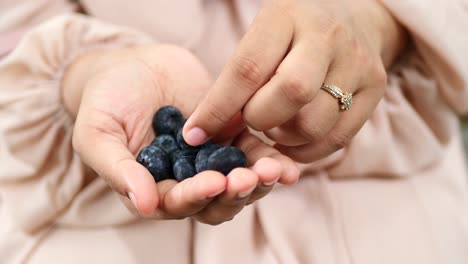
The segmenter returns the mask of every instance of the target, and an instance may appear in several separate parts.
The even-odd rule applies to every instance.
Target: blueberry
[[[153,141],[151,144],[151,145],[156,146],[160,148],[166,152],[167,154],[171,154],[173,152],[180,149],[179,148],[179,147],[176,140],[173,136],[165,134],[161,134],[163,135],[158,135]]]
[[[192,146],[187,143],[184,139],[182,133],[182,128],[180,128],[177,133],[176,135],[176,139],[179,146],[182,150],[189,150],[194,152],[198,152],[200,150],[201,146]]]
[[[207,164],[207,170],[213,170],[218,171],[226,175],[235,168],[240,167],[246,167],[246,157],[244,153],[239,149],[235,147],[222,147],[211,154],[208,159]]]
[[[209,144],[200,149],[200,150],[197,154],[195,161],[195,165],[197,173],[207,170],[207,164],[209,156],[214,152],[222,147],[223,146],[219,145],[212,143],[214,144]]]
[[[153,118],[152,125],[156,135],[167,134],[174,135],[178,130],[184,124],[185,120],[181,112],[176,108],[172,106],[164,106],[159,109],[156,113]]]
[[[171,163],[166,153],[159,147],[150,145],[146,147],[141,150],[137,157],[137,161],[145,167],[153,176],[156,182],[162,181],[163,180],[172,178],[172,170]]]
[[[197,152],[192,151],[188,150],[180,150],[180,149],[175,151],[170,154],[170,158],[173,164],[175,163],[177,159],[182,158],[188,159],[192,161],[193,162],[195,162],[195,157],[196,159]]]
[[[193,162],[190,158],[186,158],[181,156],[175,162],[173,166],[173,173],[176,180],[180,182],[188,178],[193,177],[196,173],[195,167]]]

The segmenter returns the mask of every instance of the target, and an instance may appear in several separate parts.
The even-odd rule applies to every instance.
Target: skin
[[[66,72],[63,84],[63,97],[64,105],[72,116],[76,116],[73,138],[73,147],[83,161],[100,175],[121,196],[123,201],[132,212],[144,218],[163,219],[177,219],[192,217],[203,223],[215,225],[231,219],[245,206],[265,196],[273,187],[275,183],[292,184],[298,180],[299,172],[294,162],[247,131],[240,117],[236,117],[225,126],[226,132],[221,131],[219,140],[233,139],[233,144],[245,151],[250,168],[237,168],[226,176],[214,171],[205,171],[180,183],[173,180],[166,180],[156,184],[148,171],[140,164],[135,161],[135,157],[141,148],[150,144],[155,135],[150,125],[154,114],[161,106],[173,105],[179,108],[185,116],[189,115],[206,93],[212,83],[210,76],[202,65],[189,51],[173,46],[157,45],[110,51],[98,51],[81,56]]]
[[[323,158],[346,146],[367,120],[384,94],[386,83],[386,68],[390,65],[405,44],[405,32],[377,0],[271,0],[265,2],[234,54],[206,96],[188,120],[184,128],[184,138],[191,145],[201,144],[214,135],[235,115],[241,111],[245,122],[252,128],[263,133],[276,143],[275,147],[283,153],[297,161],[307,163]],[[321,88],[323,83],[336,85],[345,91],[352,93],[354,103],[349,111],[340,111],[337,100]]]
[[[299,173],[294,161],[309,162],[322,158],[347,145],[369,117],[383,95],[386,84],[386,71],[405,44],[405,32],[377,0],[267,0],[229,62],[214,83],[200,62],[186,50],[171,46],[149,46],[110,51],[95,51],[80,57],[66,70],[63,85],[63,101],[70,114],[77,117],[72,144],[82,160],[104,178],[113,189],[121,195],[123,201],[132,212],[146,218],[161,219],[178,219],[190,217],[204,223],[215,225],[231,219],[245,206],[265,196],[275,183],[292,184],[298,181]],[[185,116],[190,116],[184,128],[184,138],[192,145],[198,145],[213,137],[221,141],[232,141],[246,153],[250,167],[235,169],[226,177],[216,172],[206,171],[180,183],[169,180],[155,184],[147,170],[135,161],[135,156],[142,147],[149,144],[154,135],[150,128],[152,116],[157,109],[165,105],[173,105],[180,108]],[[353,94],[355,102],[349,111],[341,113],[336,99],[320,88],[323,83],[334,84]],[[264,133],[276,143],[273,148],[245,130],[245,124]]]

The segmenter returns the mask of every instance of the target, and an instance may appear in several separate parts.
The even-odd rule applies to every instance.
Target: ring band
[[[329,93],[337,99],[339,99],[341,106],[340,105],[341,110],[345,111],[349,110],[353,102],[352,97],[352,93],[343,92],[339,87],[332,85],[326,84],[324,83],[321,88]]]

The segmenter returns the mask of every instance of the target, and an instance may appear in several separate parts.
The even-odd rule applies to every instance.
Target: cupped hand
[[[147,47],[100,53],[83,57],[82,61],[77,61],[67,73],[64,83],[64,101],[70,112],[77,114],[73,138],[73,146],[83,161],[93,169],[117,192],[122,196],[125,203],[133,212],[144,217],[159,219],[178,219],[192,216],[203,223],[218,224],[233,218],[245,205],[265,196],[272,188],[275,182],[294,183],[297,179],[299,173],[294,163],[276,150],[249,133],[239,118],[235,118],[226,124],[227,130],[219,134],[225,139],[235,137],[234,144],[246,153],[250,167],[235,169],[226,176],[214,171],[206,171],[179,183],[173,180],[165,180],[156,184],[150,173],[140,164],[135,161],[135,157],[139,150],[150,143],[155,136],[151,128],[151,122],[154,114],[161,106],[170,105],[178,107],[185,116],[189,116],[204,95],[211,84],[209,74],[195,57],[186,50],[171,46]],[[80,78],[85,79],[83,92],[77,92]]]
[[[402,29],[377,0],[329,0],[325,1],[295,0],[271,0],[265,2],[234,54],[204,99],[184,126],[184,137],[189,144],[197,146],[216,134],[240,110],[247,124],[255,130],[262,131],[276,143],[276,149],[300,162],[309,162],[322,158],[347,145],[369,117],[383,95],[386,84],[386,73],[385,66],[390,64],[403,44],[404,36]],[[324,83],[338,86],[345,92],[352,93],[354,102],[348,111],[340,111],[340,101],[321,88]]]

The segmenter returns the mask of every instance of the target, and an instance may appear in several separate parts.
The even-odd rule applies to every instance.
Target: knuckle
[[[302,119],[299,121],[298,130],[299,134],[303,136],[303,137],[311,142],[316,142],[320,140],[325,137],[327,132],[322,127],[312,120],[308,120]]]
[[[211,103],[206,107],[209,116],[213,118],[215,120],[210,120],[210,122],[216,121],[215,122],[217,123],[224,124],[230,121],[230,117],[223,111],[222,107],[212,103]]]
[[[245,56],[243,57],[238,57],[233,60],[233,65],[234,77],[238,81],[240,81],[241,87],[244,88],[256,89],[262,85],[262,72],[258,62],[251,58]]]
[[[299,77],[292,75],[284,80],[280,86],[280,88],[288,100],[294,105],[304,105],[312,101],[313,95],[314,95],[312,89],[307,89],[304,82]]]
[[[296,0],[275,0],[270,2],[274,8],[275,6],[279,11],[288,12],[295,10],[298,4],[298,1]]]
[[[354,48],[354,59],[355,63],[361,66],[368,67],[372,64],[373,59],[369,51],[363,44],[359,43],[357,39],[353,39],[352,41]]]
[[[347,146],[350,142],[352,138],[352,136],[345,134],[340,133],[336,133],[331,136],[329,141],[328,141],[331,148],[335,151],[343,148]]]
[[[321,18],[320,22],[321,28],[321,35],[324,42],[329,46],[334,46],[337,39],[340,39],[347,35],[347,33],[343,24],[338,21],[334,16],[328,15],[323,15]]]

